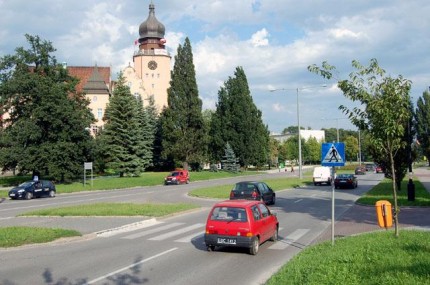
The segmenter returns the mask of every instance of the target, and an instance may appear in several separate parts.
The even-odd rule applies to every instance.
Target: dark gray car
[[[276,194],[266,183],[257,181],[243,181],[235,184],[234,188],[231,191],[230,196],[230,200],[242,199],[253,200],[260,200],[269,205],[274,205],[276,200]]]
[[[56,193],[56,189],[54,184],[50,181],[46,180],[41,180],[37,181],[29,181],[25,182],[14,188],[10,190],[8,195],[12,199],[26,199],[28,200],[33,198],[46,196],[49,197],[55,197]]]

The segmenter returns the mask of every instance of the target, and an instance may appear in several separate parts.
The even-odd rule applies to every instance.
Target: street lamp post
[[[268,91],[272,92],[284,90],[294,90],[296,91],[297,109],[297,117],[298,137],[298,153],[299,175],[299,179],[302,179],[303,175],[302,174],[302,148],[301,143],[300,124],[300,116],[299,97],[299,91],[301,90],[319,87],[326,87],[325,83],[324,85],[314,86],[298,87],[294,89],[281,88],[279,89],[272,89]]]
[[[297,104],[297,115],[298,133],[298,152],[299,152],[298,156],[299,170],[299,179],[302,179],[302,154],[301,143],[300,124],[300,114],[299,109],[300,111],[299,104],[299,88],[296,88]]]

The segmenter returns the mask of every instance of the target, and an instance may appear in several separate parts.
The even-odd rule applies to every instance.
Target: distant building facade
[[[171,57],[165,47],[166,40],[164,39],[165,31],[164,25],[156,19],[154,3],[149,5],[149,14],[147,19],[139,25],[139,38],[136,42],[139,48],[133,55],[133,65],[129,65],[122,70],[123,76],[127,85],[130,89],[131,94],[142,99],[143,105],[148,104],[147,101],[152,96],[159,113],[167,104],[167,90],[170,85]],[[80,83],[77,87],[77,92],[84,92],[86,97],[90,102],[89,107],[97,121],[90,126],[91,133],[95,135],[103,128],[104,124],[103,118],[111,96],[112,96],[115,85],[111,78],[111,67],[68,66],[64,64],[68,70],[69,74],[80,79]]]
[[[134,53],[133,58],[133,66],[129,65],[123,71],[124,76],[132,94],[137,97],[141,97],[145,105],[150,97],[154,98],[155,104],[159,112],[167,105],[167,90],[170,85],[171,57],[165,47],[166,41],[164,38],[165,32],[165,28],[163,24],[156,19],[155,14],[155,8],[153,2],[149,6],[149,14],[146,20],[139,25],[139,38],[136,42],[139,46],[139,50]]]
[[[104,124],[103,118],[112,93],[112,88],[111,71],[110,67],[98,67],[97,65],[93,67],[77,66],[66,67],[71,76],[79,78],[80,81],[77,87],[77,92],[84,92],[86,97],[90,102],[89,106],[96,120],[96,122],[89,126],[92,135],[96,135],[103,128]]]
[[[306,141],[313,137],[319,142],[324,142],[325,140],[325,131],[323,130],[300,130],[300,136]],[[285,142],[287,140],[291,137],[297,135],[295,134],[271,134],[270,136],[281,143]]]

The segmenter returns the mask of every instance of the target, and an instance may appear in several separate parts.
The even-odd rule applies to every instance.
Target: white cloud
[[[269,42],[268,38],[269,34],[265,28],[263,28],[263,29],[253,34],[250,41],[254,47],[268,46]]]
[[[272,105],[272,108],[274,112],[282,112],[286,109],[279,103],[276,103]]]

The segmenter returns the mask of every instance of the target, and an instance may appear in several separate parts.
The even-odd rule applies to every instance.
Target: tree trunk
[[[399,235],[398,216],[400,211],[398,210],[397,199],[397,192],[396,177],[395,173],[394,160],[392,152],[390,150],[390,159],[392,175],[393,192],[394,208],[394,213],[393,218],[394,216],[395,232],[395,236],[398,237]]]
[[[184,170],[188,170],[189,166],[188,162],[186,161],[184,161],[183,164],[183,168]]]

